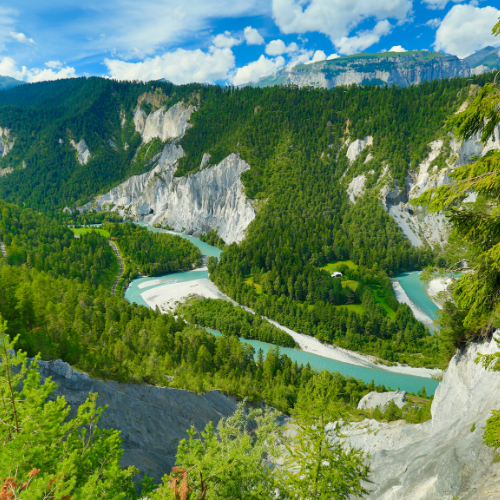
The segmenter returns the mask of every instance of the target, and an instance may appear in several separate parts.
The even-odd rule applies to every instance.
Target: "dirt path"
[[[119,267],[119,272],[117,277],[112,287],[112,294],[115,295],[116,293],[116,289],[117,285],[123,274],[124,266],[121,256],[117,247],[113,242],[109,241],[109,243],[118,259],[120,268]]]

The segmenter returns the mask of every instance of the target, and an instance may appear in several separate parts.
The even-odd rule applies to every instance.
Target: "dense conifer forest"
[[[128,258],[132,267],[136,267],[140,273],[149,276],[154,276],[182,270],[190,270],[201,265],[202,257],[199,249],[187,240],[175,235],[164,233],[154,233],[136,224],[104,224],[103,229],[109,231],[112,237],[116,242],[126,258]]]

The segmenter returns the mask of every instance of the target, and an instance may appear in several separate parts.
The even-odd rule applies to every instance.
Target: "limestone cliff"
[[[482,345],[470,345],[453,357],[436,392],[432,406],[432,419],[422,424],[408,424],[403,421],[388,423],[367,420],[354,424],[348,432],[348,443],[370,453],[372,469],[371,483],[365,486],[370,490],[367,500],[452,500],[454,496],[464,500],[476,500],[500,498],[500,464],[494,458],[494,451],[482,444],[483,427],[492,409],[500,409],[500,373],[487,371],[475,362],[478,353],[493,353],[499,349],[494,339]]]
[[[147,143],[154,138],[159,138],[163,141],[182,137],[191,125],[188,121],[195,110],[195,107],[191,106],[186,107],[181,101],[168,109],[164,106],[154,112],[147,115],[143,109],[139,106],[136,108],[133,119],[136,130],[142,135],[143,142]]]
[[[91,158],[91,154],[87,145],[84,139],[82,139],[77,143],[73,140],[70,141],[70,145],[76,150],[77,154],[77,159],[80,164],[83,165],[87,164]]]
[[[265,77],[254,85],[260,87],[288,84],[303,86],[321,87],[330,89],[342,85],[366,85],[371,84],[407,86],[432,80],[457,77],[464,77],[484,73],[500,67],[500,57],[498,53],[498,48],[488,47],[464,59],[436,52],[423,51],[413,51],[398,53],[388,52],[376,54],[359,54],[308,64],[302,64],[291,67],[287,66],[272,76]]]
[[[138,221],[144,221],[152,224],[157,222],[172,227],[176,230],[196,235],[215,228],[226,243],[239,242],[244,238],[244,231],[255,217],[255,211],[250,201],[246,198],[240,175],[251,167],[237,155],[233,153],[216,165],[205,168],[194,174],[179,178],[174,177],[178,159],[184,155],[182,147],[173,143],[167,144],[156,165],[150,172],[132,177],[109,192],[96,198],[91,204],[87,204],[84,209],[94,208],[98,210],[107,209],[117,210],[123,215],[129,215]]]
[[[13,147],[15,142],[15,138],[11,134],[11,130],[7,128],[0,127],[0,157],[5,157],[11,151]]]
[[[39,361],[42,383],[50,376],[58,386],[53,397],[64,396],[72,409],[72,415],[85,400],[90,392],[98,394],[97,402],[98,406],[108,405],[108,409],[104,412],[99,425],[104,428],[112,428],[120,431],[123,442],[124,454],[121,462],[122,466],[135,465],[142,474],[146,473],[158,482],[175,465],[175,456],[179,440],[187,437],[186,430],[193,425],[201,431],[210,420],[216,425],[220,418],[231,415],[236,409],[236,402],[217,391],[213,391],[200,395],[184,390],[144,385],[124,384],[112,381],[103,381],[94,379],[83,373],[73,369],[67,363],[57,360],[52,362]]]
[[[251,167],[236,154],[232,154],[216,165],[209,165],[210,155],[204,155],[198,172],[176,179],[177,161],[186,154],[178,142],[190,126],[188,121],[196,108],[180,102],[168,108],[164,106],[147,115],[141,107],[137,106],[134,116],[134,123],[137,131],[141,134],[144,144],[156,137],[166,143],[162,153],[156,156],[152,162],[153,168],[144,174],[133,176],[107,193],[98,197],[81,208],[81,210],[114,210],[137,221],[166,225],[195,236],[214,228],[226,243],[239,242],[244,238],[244,232],[255,216],[255,211],[250,200],[246,198],[240,175]]]

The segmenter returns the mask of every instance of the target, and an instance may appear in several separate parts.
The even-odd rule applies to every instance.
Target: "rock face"
[[[373,136],[368,136],[363,139],[358,139],[351,143],[348,148],[346,155],[348,158],[351,165],[366,147],[373,144]]]
[[[279,71],[274,75],[262,79],[254,85],[261,87],[286,84],[321,87],[330,89],[340,85],[364,85],[371,84],[408,86],[426,81],[446,78],[461,77],[484,73],[500,67],[500,58],[498,54],[498,48],[488,47],[462,60],[455,57],[436,52],[422,51],[414,51],[399,53],[362,54],[337,58],[310,64],[302,64],[291,68],[287,67]]]
[[[5,157],[11,151],[13,147],[15,142],[15,138],[11,134],[11,130],[7,128],[0,127],[0,157]]]
[[[358,409],[374,409],[378,406],[382,411],[392,400],[401,409],[406,403],[406,391],[401,391],[392,391],[388,392],[380,393],[374,391],[369,393],[362,398],[358,404]]]
[[[142,474],[146,473],[157,481],[174,466],[178,441],[187,437],[186,430],[193,425],[201,431],[210,420],[216,425],[220,418],[231,415],[236,410],[236,402],[217,391],[212,391],[199,396],[189,391],[144,385],[124,384],[118,382],[97,380],[71,368],[67,363],[58,360],[51,362],[39,361],[42,383],[49,376],[58,386],[53,397],[64,396],[72,409],[72,415],[76,412],[77,407],[83,403],[90,392],[98,394],[97,402],[98,406],[108,405],[108,409],[103,413],[99,426],[103,428],[113,428],[120,431],[123,442],[124,454],[121,461],[122,466],[135,465]]]
[[[215,228],[226,243],[239,242],[244,238],[244,231],[255,217],[255,211],[250,201],[246,198],[240,176],[251,167],[236,154],[230,155],[218,164],[181,178],[174,177],[178,159],[184,155],[182,147],[171,142],[165,148],[157,164],[150,172],[132,177],[106,194],[98,197],[95,201],[82,208],[87,209],[93,208],[100,210],[107,208],[118,211],[123,215],[130,215],[139,221],[168,225],[176,230],[196,235]],[[205,164],[208,160],[204,156]]]
[[[441,245],[446,242],[449,229],[444,213],[430,214],[422,207],[411,202],[426,191],[449,183],[451,179],[448,174],[455,169],[468,163],[474,155],[480,157],[494,149],[500,149],[500,127],[497,127],[493,136],[485,146],[481,144],[479,135],[461,143],[450,135],[445,161],[446,167],[439,169],[435,162],[442,153],[444,148],[444,142],[441,138],[430,143],[431,150],[427,157],[419,166],[417,171],[411,171],[407,177],[403,190],[395,186],[386,169],[381,177],[386,176],[384,186],[380,191],[382,202],[388,211],[414,246],[422,246],[426,240],[431,246]]]
[[[347,189],[347,193],[351,202],[351,203],[355,203],[357,197],[360,197],[365,192],[365,188],[366,176],[362,174],[352,179]]]
[[[82,139],[77,143],[73,140],[70,141],[71,146],[77,151],[77,161],[82,165],[86,165],[91,158],[91,154],[87,145],[84,139]]]
[[[422,424],[408,424],[403,421],[383,423],[368,419],[356,424],[347,432],[349,444],[370,453],[372,469],[371,484],[365,485],[370,492],[366,498],[372,500],[452,500],[454,496],[464,500],[477,500],[500,498],[500,463],[494,462],[494,451],[482,444],[483,428],[493,409],[500,409],[500,373],[487,371],[475,361],[478,353],[493,353],[498,351],[498,346],[494,339],[482,345],[470,345],[463,351],[456,354],[452,359],[442,381],[437,388],[432,406],[432,419]]]
[[[143,142],[147,143],[154,138],[158,138],[164,141],[171,139],[182,137],[191,125],[188,121],[196,108],[192,106],[185,107],[182,102],[178,102],[167,110],[165,105],[148,116],[140,106],[137,107],[133,118],[136,130],[142,135]]]

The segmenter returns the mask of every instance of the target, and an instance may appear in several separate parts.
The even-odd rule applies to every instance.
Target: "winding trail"
[[[7,256],[5,245],[3,242],[0,242],[0,250],[4,257],[6,258]]]
[[[109,241],[109,243],[118,259],[120,268],[119,267],[119,272],[115,281],[112,287],[112,291],[111,291],[113,295],[116,295],[116,289],[117,285],[123,274],[124,266],[122,258],[116,245],[116,244],[111,241]]]

